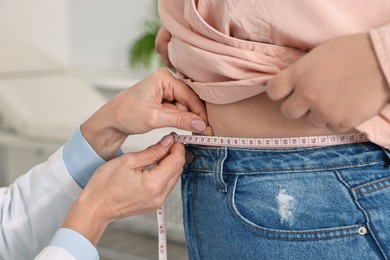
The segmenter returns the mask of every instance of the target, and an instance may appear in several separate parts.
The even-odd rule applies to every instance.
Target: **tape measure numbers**
[[[365,134],[361,133],[350,133],[346,134],[316,136],[298,137],[278,138],[246,138],[224,137],[212,136],[190,135],[175,135],[175,141],[186,144],[193,144],[211,146],[222,146],[250,148],[285,148],[298,147],[321,146],[326,146],[348,144],[362,142],[367,142],[368,140]]]
[[[165,214],[165,210],[164,203],[159,210],[157,212],[157,222],[159,230],[158,237],[158,247],[159,260],[167,260],[167,244],[166,227]]]

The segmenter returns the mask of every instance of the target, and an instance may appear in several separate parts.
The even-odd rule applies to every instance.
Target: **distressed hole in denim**
[[[279,211],[279,216],[282,223],[287,224],[290,226],[292,226],[294,218],[293,212],[294,206],[294,197],[288,194],[286,190],[287,189],[281,189],[278,194],[276,198],[278,203],[279,208],[278,213]]]

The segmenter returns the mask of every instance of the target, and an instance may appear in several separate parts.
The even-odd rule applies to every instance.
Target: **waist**
[[[210,103],[206,103],[209,123],[213,130],[215,136],[263,138],[276,138],[293,137],[316,136],[333,135],[338,134],[325,128],[320,129],[313,127],[303,118],[295,120],[290,120],[281,115],[280,108],[281,103],[272,101],[268,98],[266,94],[262,94],[237,102],[229,104],[219,105]],[[347,133],[358,133],[356,129],[352,129]]]

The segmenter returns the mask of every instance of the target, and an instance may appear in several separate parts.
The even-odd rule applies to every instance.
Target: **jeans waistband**
[[[275,172],[312,171],[326,169],[337,169],[362,166],[381,163],[389,164],[390,159],[390,155],[389,151],[377,145],[370,142],[342,145],[330,146],[272,149],[268,148],[244,148],[222,147],[216,147],[192,145],[186,145],[186,155],[187,163],[184,170],[200,171],[214,171],[217,164],[223,160],[223,174],[243,174]]]

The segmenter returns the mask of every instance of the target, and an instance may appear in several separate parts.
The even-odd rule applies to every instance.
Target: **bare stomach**
[[[251,137],[255,138],[272,137],[294,137],[320,135],[331,135],[335,133],[327,129],[320,129],[312,127],[303,119],[294,120],[290,120],[284,117],[280,111],[280,102],[271,101],[265,94],[261,94],[254,97],[230,104],[219,105],[206,103],[209,123],[215,136],[242,137]],[[358,132],[353,129],[347,132]]]

